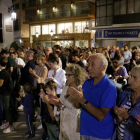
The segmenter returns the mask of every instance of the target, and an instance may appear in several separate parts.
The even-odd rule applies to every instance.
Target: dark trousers
[[[3,107],[1,101],[0,102],[0,126],[2,124],[3,116]],[[1,98],[1,97],[0,96],[0,98]]]
[[[1,96],[2,98],[2,103],[5,114],[6,118],[6,121],[9,122],[9,125],[13,125],[13,123],[12,110],[10,104],[10,95],[6,95],[8,96]]]
[[[130,70],[130,64],[124,64],[124,66],[126,69],[128,74],[130,73],[128,73]]]
[[[27,124],[29,134],[34,134],[35,132],[34,133],[33,120],[33,116],[35,115],[26,115],[26,126]]]

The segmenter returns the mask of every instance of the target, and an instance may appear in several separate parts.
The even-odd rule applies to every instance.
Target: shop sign
[[[95,37],[98,38],[102,38],[102,30],[98,31],[98,29],[95,34]]]
[[[123,37],[131,38],[135,38],[140,37],[140,29],[123,29],[121,30],[104,30],[104,38],[125,38]]]
[[[12,25],[6,25],[6,32],[12,32]]]

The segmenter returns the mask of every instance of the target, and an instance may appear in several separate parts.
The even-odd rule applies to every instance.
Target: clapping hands
[[[125,109],[125,108],[122,104],[120,108],[117,106],[114,107],[114,112],[118,117],[121,121],[122,119],[125,120],[129,117],[128,110],[129,109]]]

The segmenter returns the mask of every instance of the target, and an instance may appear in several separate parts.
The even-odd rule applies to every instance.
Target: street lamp
[[[15,21],[16,19],[16,14],[13,9],[14,9],[14,5],[10,6],[12,7],[8,7],[8,12],[11,13],[11,20]]]
[[[38,46],[38,38],[39,34],[40,33],[36,32],[36,36],[37,40],[36,46]]]
[[[38,39],[39,34],[40,33],[36,32],[36,36]]]
[[[51,39],[51,48],[52,46],[52,37],[54,33],[53,34],[53,30],[50,31]]]
[[[16,19],[16,13],[13,11],[11,14],[11,20],[15,21]]]

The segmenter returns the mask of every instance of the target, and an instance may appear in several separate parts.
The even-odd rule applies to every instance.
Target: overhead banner
[[[125,38],[123,37],[130,38],[135,38],[140,37],[140,29],[121,29],[123,30],[119,29],[121,30],[104,30],[104,38]]]

